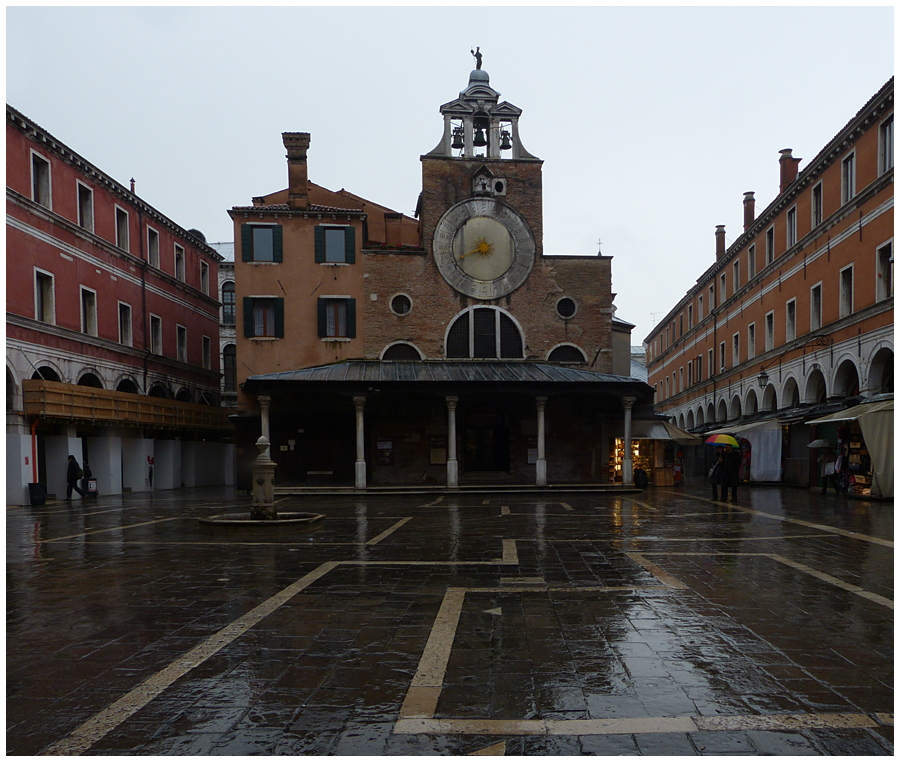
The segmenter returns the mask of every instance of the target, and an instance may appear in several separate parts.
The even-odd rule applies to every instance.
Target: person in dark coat
[[[722,492],[722,497],[724,500],[727,488],[725,480],[726,472],[726,466],[724,453],[721,447],[716,448],[716,460],[710,478],[712,486],[712,498],[715,502],[719,500],[719,488],[721,484]]]
[[[742,455],[739,449],[733,448],[729,445],[726,445],[726,451],[724,456],[725,464],[725,480],[723,484],[723,501],[727,498],[728,489],[731,488],[731,502],[737,502],[737,491],[740,481],[740,471],[742,460]]]
[[[85,494],[83,490],[78,485],[78,480],[82,477],[83,473],[73,454],[68,456],[67,477],[67,493],[66,500],[71,501],[73,488],[83,498]]]

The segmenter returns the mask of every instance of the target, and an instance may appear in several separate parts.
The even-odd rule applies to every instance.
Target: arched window
[[[228,344],[223,350],[222,356],[224,379],[224,392],[236,392],[236,345],[232,344]]]
[[[88,372],[81,376],[77,385],[95,388],[103,388],[102,382],[100,380],[96,375]]]
[[[235,306],[236,302],[235,291],[235,285],[233,281],[226,281],[222,287],[222,321],[224,325],[235,325],[236,319],[235,314]]]
[[[523,359],[523,340],[520,330],[510,316],[495,308],[489,307],[480,307],[465,311],[456,318],[447,334],[446,351],[446,358],[500,359]]]
[[[140,393],[136,384],[133,380],[125,378],[116,386],[116,391],[134,394]]]
[[[571,345],[563,345],[555,348],[551,351],[548,357],[548,361],[562,363],[586,363],[586,358],[580,349]]]
[[[421,359],[419,352],[413,345],[405,343],[397,343],[387,348],[383,353],[382,360],[389,361],[420,361]]]

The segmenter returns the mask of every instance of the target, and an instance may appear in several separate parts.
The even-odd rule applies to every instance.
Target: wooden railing
[[[210,430],[225,430],[234,428],[226,416],[232,411],[223,408],[55,382],[38,380],[24,380],[23,387],[25,412],[27,416],[51,420],[86,421],[115,425],[173,429]]]

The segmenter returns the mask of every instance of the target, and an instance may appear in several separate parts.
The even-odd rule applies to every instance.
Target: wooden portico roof
[[[524,391],[563,392],[600,392],[617,396],[637,396],[641,402],[652,400],[653,389],[645,382],[635,378],[595,372],[574,367],[527,361],[457,361],[449,360],[399,362],[368,360],[352,360],[330,365],[251,376],[245,381],[244,390],[260,392],[267,389],[291,386],[322,390],[340,391],[375,383],[399,390],[423,386],[435,392],[461,387],[481,391],[502,387]]]

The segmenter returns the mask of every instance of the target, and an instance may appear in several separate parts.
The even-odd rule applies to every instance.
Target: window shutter
[[[314,229],[314,238],[315,260],[316,263],[325,263],[325,257],[324,228],[317,226]]]
[[[346,299],[347,331],[347,338],[356,338],[356,310],[355,299]]]
[[[252,242],[252,226],[248,224],[243,224],[241,227],[241,245],[242,261],[253,261]]]
[[[253,305],[253,297],[243,297],[243,304],[244,333],[245,337],[254,337]]]
[[[283,262],[283,230],[281,225],[276,225],[273,229],[273,262]]]
[[[326,337],[326,299],[318,298],[317,301],[317,312],[318,334],[319,337]]]
[[[275,336],[279,338],[284,337],[284,298],[276,298],[274,301],[274,328]]]
[[[355,228],[349,225],[345,230],[345,261],[349,264],[355,264]]]

